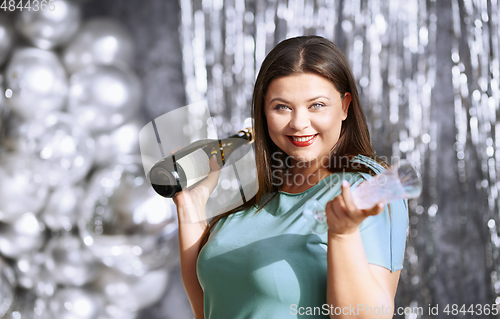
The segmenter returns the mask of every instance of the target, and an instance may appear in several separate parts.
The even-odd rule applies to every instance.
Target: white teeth
[[[305,137],[293,137],[292,135],[292,139],[295,141],[304,142],[311,140],[315,135],[311,135],[313,136]]]

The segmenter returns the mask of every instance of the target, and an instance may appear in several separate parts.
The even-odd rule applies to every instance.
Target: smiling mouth
[[[287,136],[292,143],[292,144],[296,146],[303,147],[311,145],[315,140],[318,134],[314,134],[316,135],[302,136]]]
[[[305,142],[310,140],[316,135],[310,135],[312,136],[299,137],[291,136],[291,137],[294,141]]]

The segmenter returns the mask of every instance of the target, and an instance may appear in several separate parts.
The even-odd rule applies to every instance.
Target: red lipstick
[[[296,146],[299,147],[306,147],[312,145],[316,139],[318,134],[316,134],[311,138],[311,135],[307,136],[293,136],[296,138],[310,138],[310,139],[308,139],[304,141],[300,141],[294,140],[292,136],[287,136],[291,143]]]

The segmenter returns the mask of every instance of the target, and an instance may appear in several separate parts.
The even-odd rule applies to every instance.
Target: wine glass
[[[385,171],[362,183],[356,188],[352,192],[354,202],[359,209],[368,209],[380,202],[389,202],[400,199],[416,198],[420,195],[422,187],[422,182],[420,174],[412,164],[406,160],[402,160],[395,164]],[[310,199],[305,203],[302,214],[307,223],[313,232],[321,234],[327,231],[328,227],[326,221],[325,206],[315,199]]]

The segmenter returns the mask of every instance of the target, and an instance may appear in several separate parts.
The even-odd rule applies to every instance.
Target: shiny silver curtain
[[[313,34],[321,35],[337,43],[348,57],[355,75],[377,154],[391,162],[394,158],[407,158],[421,171],[425,190],[419,199],[410,201],[410,230],[405,261],[396,302],[399,307],[423,307],[422,319],[429,317],[429,307],[439,303],[441,308],[453,303],[461,305],[500,303],[499,236],[498,172],[500,168],[500,126],[497,122],[500,100],[500,6],[497,0],[408,0],[404,1],[358,0],[272,0],[180,0],[181,14],[180,32],[187,102],[206,100],[221,133],[230,133],[242,127],[242,123],[249,117],[253,84],[261,63],[268,51],[280,41],[288,37]]]

